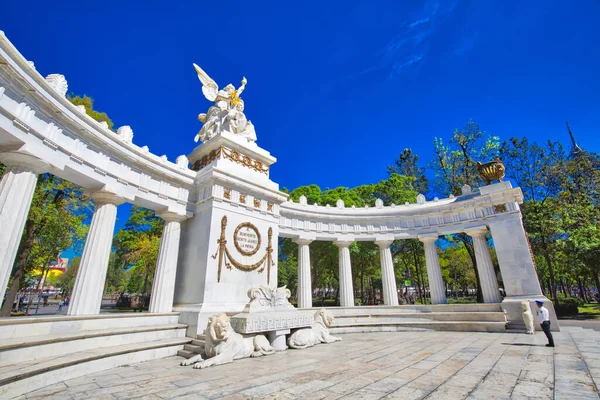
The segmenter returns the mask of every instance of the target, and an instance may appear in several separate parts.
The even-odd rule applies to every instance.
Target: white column
[[[446,294],[437,252],[435,242],[438,238],[438,235],[433,235],[431,236],[419,236],[419,240],[424,243],[427,271],[432,304],[447,304]]]
[[[179,251],[181,227],[180,222],[187,217],[174,213],[168,212],[157,215],[165,220],[165,224],[163,230],[158,258],[155,271],[150,299],[149,310],[150,313],[167,313],[172,311],[174,294],[177,265]]]
[[[382,275],[382,281],[384,301],[384,305],[397,306],[398,304],[398,298],[396,280],[390,246],[393,241],[391,240],[377,240],[375,243],[380,247],[380,259]]]
[[[310,266],[310,251],[309,244],[313,241],[309,239],[299,238],[293,241],[298,244],[298,308],[312,308],[312,303],[311,273]]]
[[[339,274],[340,296],[340,306],[345,307],[353,307],[354,305],[353,281],[352,280],[351,262],[349,246],[352,242],[348,241],[338,241],[334,243],[339,247]]]
[[[124,200],[112,193],[104,190],[92,194],[96,207],[90,226],[76,278],[68,310],[68,315],[92,315],[99,314],[103,295],[107,269],[112,243],[117,210],[117,205],[121,204]]]
[[[485,239],[485,235],[488,227],[484,226],[477,229],[467,230],[465,233],[472,237],[479,277],[482,288],[483,297],[485,303],[500,303],[502,300],[499,290],[497,278],[495,273],[487,244]]]
[[[3,297],[14,265],[17,251],[28,215],[37,182],[38,174],[48,171],[50,165],[43,161],[28,155],[17,153],[0,153],[0,160],[7,166],[0,181],[0,299]]]

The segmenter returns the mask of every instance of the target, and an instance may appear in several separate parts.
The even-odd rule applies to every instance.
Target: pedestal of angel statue
[[[187,156],[193,169],[199,172],[194,182],[188,209],[194,213],[193,217],[181,223],[181,239],[174,304],[174,311],[181,312],[181,320],[189,325],[188,335],[194,336],[203,332],[211,315],[219,313],[240,313],[247,302],[247,293],[250,288],[277,284],[277,264],[279,205],[288,197],[279,191],[279,185],[269,179],[270,167],[276,160],[270,153],[257,145],[254,126],[245,115],[244,102],[240,96],[245,89],[247,82],[245,77],[237,90],[231,83],[222,89],[198,66],[194,64],[205,97],[212,103],[206,112],[197,117],[203,125],[195,140],[203,142]]]

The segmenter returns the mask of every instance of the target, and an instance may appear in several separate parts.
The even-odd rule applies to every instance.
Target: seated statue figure
[[[316,312],[313,325],[309,328],[299,329],[290,335],[287,343],[289,348],[302,349],[322,343],[331,343],[343,340],[339,337],[336,337],[329,334],[329,328],[333,325],[334,319],[333,315],[326,309],[322,309]]]
[[[193,364],[196,369],[209,367],[215,365],[220,365],[232,362],[237,359],[275,354],[275,350],[264,335],[258,335],[250,337],[244,337],[240,334],[235,332],[231,326],[230,319],[227,315],[222,313],[211,316],[208,321],[206,330],[205,349],[205,356],[210,358],[204,360],[200,354],[182,362],[181,365],[185,366]]]

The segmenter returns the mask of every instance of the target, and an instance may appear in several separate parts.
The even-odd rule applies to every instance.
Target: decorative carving
[[[299,199],[299,204],[302,205],[307,205],[307,200],[306,196],[302,195],[301,195]]]
[[[167,155],[164,155],[160,156],[160,158],[163,162],[167,162],[168,160],[168,159]]]
[[[472,187],[470,185],[466,184],[464,185],[463,185],[461,189],[462,195],[466,195],[472,193]]]
[[[494,205],[494,209],[495,213],[501,213],[506,212],[507,209],[505,204],[502,204],[498,205]]]
[[[268,241],[265,255],[256,263],[249,265],[245,265],[239,262],[234,259],[226,246],[227,242],[225,234],[227,223],[227,217],[223,215],[221,222],[221,232],[220,237],[217,242],[219,246],[216,253],[211,257],[215,259],[219,258],[218,263],[218,269],[217,280],[220,282],[223,263],[230,270],[234,267],[239,270],[247,272],[257,270],[260,274],[267,268],[267,286],[270,282],[270,270],[271,266],[275,265],[272,256],[273,251],[272,244],[272,228],[269,226],[268,233]],[[234,232],[234,243],[236,235]],[[237,250],[241,253],[240,249]],[[257,246],[258,249],[261,246]]]
[[[260,286],[248,290],[247,294],[250,300],[250,302],[245,307],[244,312],[276,311],[287,310],[295,310],[295,308],[290,304],[288,299],[291,297],[291,291],[284,286],[279,288],[273,288],[266,286]]]
[[[220,91],[216,82],[207,75],[198,65],[194,64],[199,79],[203,85],[202,90],[207,100],[215,103],[209,109],[207,113],[199,114],[198,118],[204,125],[193,141],[197,142],[199,140],[206,142],[224,131],[245,138],[249,142],[256,142],[256,134],[253,124],[246,117],[244,113],[244,101],[239,97],[245,88],[247,82],[246,78],[242,78],[242,84],[237,90],[231,83]]]
[[[309,328],[300,329],[294,332],[289,338],[287,343],[290,348],[298,349],[302,349],[322,343],[331,343],[342,340],[341,338],[330,335],[328,330],[333,326],[334,318],[330,311],[323,309],[316,312],[313,325]]]
[[[244,222],[236,227],[233,236],[235,248],[243,255],[247,256],[251,256],[257,253],[260,247],[261,243],[261,236],[257,227],[249,222]],[[239,232],[245,228],[247,230],[244,232]],[[247,246],[246,250],[243,246]],[[248,232],[248,230],[252,231],[254,232]]]
[[[100,121],[99,124],[102,128],[107,129],[109,128],[108,123],[107,121]]]
[[[267,211],[272,212],[273,210],[273,203],[267,203]]]
[[[141,147],[141,150],[145,153],[149,153],[149,147],[145,145],[146,146]]]
[[[260,199],[255,199],[257,198],[253,199],[253,204],[255,208],[260,208],[261,203]]]
[[[382,200],[379,198],[377,198],[375,204],[376,208],[381,209],[382,209],[384,205]]]
[[[194,365],[193,368],[200,369],[232,362],[237,359],[275,354],[275,350],[264,335],[259,335],[248,337],[244,337],[240,334],[235,332],[231,324],[230,319],[226,314],[221,313],[211,316],[208,320],[206,331],[206,338],[204,348],[204,354],[208,359],[204,360],[200,354],[186,360],[181,363],[182,366]]]
[[[336,202],[336,207],[339,209],[341,209],[345,208],[345,205],[343,200],[342,199],[338,199]]]
[[[86,109],[84,105],[79,105],[75,107],[79,110],[78,111],[84,114],[86,113]]]
[[[122,126],[117,129],[117,136],[122,140],[126,142],[131,143],[133,138],[133,132],[130,126]]]
[[[476,168],[477,171],[486,184],[487,185],[491,184],[492,181],[497,180],[501,183],[505,175],[505,167],[499,157],[495,157],[493,161],[483,164],[480,162],[477,163]]]
[[[423,194],[419,194],[416,199],[417,203],[418,204],[423,205],[421,204],[425,204],[426,200],[425,196]]]
[[[229,200],[231,199],[231,190],[229,189],[225,189],[224,192],[224,198],[225,198]]]
[[[239,202],[245,204],[246,202],[246,194],[240,193],[239,196]]]
[[[188,167],[189,161],[186,155],[181,155],[176,158],[176,165],[181,168],[183,169],[187,169]]]
[[[195,162],[192,169],[197,171],[214,161],[220,158],[226,159],[261,173],[268,174],[269,168],[268,166],[264,166],[262,162],[253,159],[245,155],[241,155],[238,151],[227,148],[227,147],[222,146],[212,151]]]
[[[64,76],[60,74],[49,74],[45,79],[47,83],[51,86],[53,90],[63,97],[65,97],[68,89],[68,84]]]
[[[223,158],[229,160],[266,175],[268,174],[269,168],[268,166],[263,166],[262,162],[253,159],[245,155],[241,155],[238,151],[227,148],[222,146],[222,150]]]

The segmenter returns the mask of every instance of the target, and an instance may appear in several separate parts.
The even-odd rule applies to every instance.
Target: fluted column
[[[309,245],[313,240],[300,238],[293,241],[298,244],[298,308],[312,308],[312,302],[311,273],[310,268],[310,250]]]
[[[393,240],[377,240],[375,243],[380,247],[380,259],[382,275],[382,283],[383,289],[384,305],[394,306],[398,305],[398,298],[396,281],[395,277],[393,261],[390,246]]]
[[[93,215],[76,278],[68,311],[68,315],[92,315],[99,314],[103,295],[106,276],[112,242],[117,210],[117,206],[122,203],[123,199],[110,192],[102,190],[91,195],[95,202],[96,208]]]
[[[350,252],[349,247],[352,242],[348,241],[338,241],[334,243],[339,247],[339,273],[340,295],[340,306],[345,307],[350,307],[354,306],[354,297],[352,276]]]
[[[149,313],[166,313],[172,311],[174,295],[176,274],[179,251],[181,227],[179,223],[187,217],[185,216],[170,212],[158,214],[165,222],[153,281],[149,307]]]
[[[424,243],[427,271],[432,304],[447,304],[446,294],[436,247],[435,242],[438,238],[437,234],[430,236],[419,236],[419,240]]]
[[[31,156],[18,153],[0,153],[0,160],[7,166],[0,181],[0,299],[3,298],[15,261],[16,255],[31,204],[39,174],[48,171],[50,164]]]
[[[483,297],[485,303],[499,303],[502,301],[499,290],[497,278],[495,273],[487,244],[485,239],[485,235],[488,227],[484,226],[480,228],[466,231],[467,234],[472,237],[479,277],[482,289]]]

